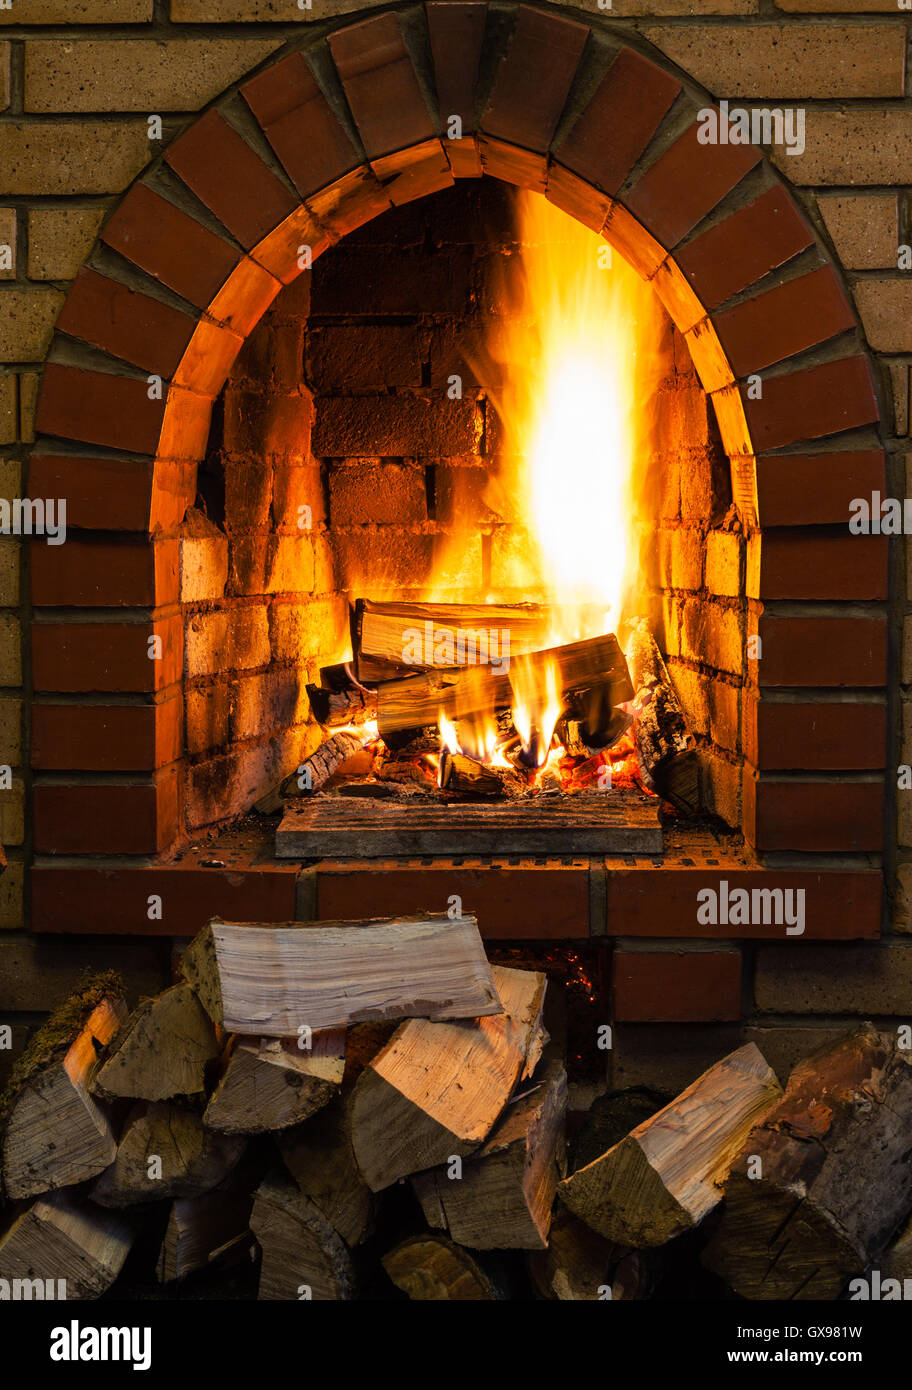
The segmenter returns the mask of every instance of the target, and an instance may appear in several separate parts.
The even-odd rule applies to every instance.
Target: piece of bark
[[[78,1300],[99,1298],[114,1282],[123,1266],[134,1240],[133,1224],[118,1213],[104,1211],[88,1202],[78,1200],[69,1192],[60,1191],[39,1198],[16,1219],[0,1239],[0,1279],[14,1285],[19,1280],[25,1298]],[[6,1297],[17,1297],[12,1288]]]
[[[898,1049],[895,1035],[879,1032],[868,1022],[794,1067],[782,1101],[765,1115],[746,1138],[726,1183],[722,1220],[703,1257],[706,1264],[725,1278],[736,1292],[748,1299],[835,1299],[848,1278],[878,1257],[912,1205],[912,1165],[908,1160],[912,1133],[912,1054]]]
[[[639,762],[646,784],[684,813],[695,814],[699,809],[699,762],[681,703],[660,651],[644,619],[634,625],[627,651],[631,675],[636,691],[632,707],[635,715],[634,736]]]
[[[543,1249],[547,1247],[553,1201],[563,1159],[563,1131],[567,1100],[567,1077],[562,1065],[553,1060],[534,1078],[527,1092],[509,1103],[482,1148],[464,1163],[458,1175],[450,1176],[448,1169],[433,1169],[414,1178],[412,1183],[430,1225],[443,1227],[456,1243],[476,1249]]]
[[[0,1104],[0,1134],[2,1138],[2,1183],[8,1198],[27,1198],[54,1189],[75,1185],[100,1173],[113,1160],[117,1146],[106,1108],[89,1093],[88,1086],[100,1050],[110,1042],[128,1015],[120,981],[113,975],[103,975],[87,982],[51,1016],[38,1032],[14,1070]]]
[[[104,1206],[119,1207],[169,1198],[196,1196],[209,1191],[223,1182],[243,1154],[245,1143],[244,1137],[224,1134],[204,1128],[201,1117],[194,1111],[168,1102],[139,1102],[129,1113],[114,1161],[95,1182],[91,1190],[92,1200]]]
[[[153,1101],[202,1094],[205,1090],[206,1065],[218,1057],[220,1048],[212,1023],[189,984],[177,984],[156,997],[142,1001],[116,1035],[102,1058],[90,1084],[91,1093],[107,1099],[128,1098]]]
[[[776,1077],[754,1044],[747,1044],[713,1066],[664,1109],[634,1129],[624,1140],[559,1184],[559,1195],[571,1210],[605,1238],[634,1247],[659,1246],[699,1222],[722,1200],[722,1183],[751,1128],[773,1107],[782,1093]]]
[[[606,686],[608,699],[614,707],[632,699],[634,694],[625,658],[614,635],[606,634],[598,637],[532,653],[518,658],[512,663],[511,673],[497,674],[487,668],[426,672],[398,680],[388,681],[379,686],[377,721],[381,737],[390,745],[403,730],[413,730],[437,724],[442,713],[457,726],[462,720],[471,722],[486,717],[495,718],[512,708],[515,698],[511,677],[520,663],[543,670],[552,661],[557,669],[557,682],[563,699],[576,691],[597,685]]]
[[[359,1171],[352,1146],[350,1097],[338,1096],[305,1124],[277,1135],[277,1143],[284,1162],[300,1191],[311,1199],[350,1248],[361,1244],[372,1232],[376,1206],[376,1199]]]
[[[442,1236],[417,1236],[405,1241],[382,1257],[382,1264],[393,1283],[413,1301],[493,1301],[502,1297],[497,1288],[483,1268],[469,1253]]]
[[[566,1301],[599,1301],[605,1298],[605,1289],[613,1285],[613,1272],[623,1257],[629,1253],[628,1247],[606,1240],[559,1203],[554,1209],[546,1250],[530,1252],[526,1262],[536,1291],[542,1299]]]
[[[196,937],[184,955],[181,971],[196,991],[212,1019],[233,1033],[279,1037],[296,1036],[305,1025],[315,1032],[367,1020],[416,1016],[436,1019],[474,1017],[500,1012],[500,1004],[474,916],[451,920],[445,913],[354,922],[293,923],[274,925],[224,923],[214,918]]]
[[[494,966],[493,975],[504,1013],[470,1022],[435,1023],[422,1019],[405,1022],[360,1076],[354,1091],[352,1122],[354,1154],[367,1184],[376,1192],[402,1178],[478,1149],[493,1128],[517,1081],[533,1074],[546,1037],[541,1021],[546,975]]]
[[[252,1243],[249,1222],[252,1198],[244,1193],[220,1189],[194,1197],[175,1199],[172,1205],[165,1233],[156,1263],[156,1274],[160,1283],[168,1283],[185,1278],[190,1274],[232,1254],[242,1254]]]
[[[249,1042],[237,1036],[230,1045],[223,1074],[205,1110],[203,1121],[208,1128],[230,1133],[250,1134],[281,1130],[304,1120],[328,1102],[341,1084],[345,1063],[345,1030],[327,1030],[312,1034],[309,1048],[300,1048],[298,1038],[264,1038]]]
[[[262,1251],[258,1298],[264,1300],[347,1301],[355,1297],[355,1273],[348,1247],[314,1202],[300,1192],[285,1174],[270,1174],[260,1185],[255,1196],[250,1224]]]

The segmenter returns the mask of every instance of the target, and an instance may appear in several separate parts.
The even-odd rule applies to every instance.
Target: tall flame
[[[529,536],[527,552],[516,559],[504,582],[515,589],[533,572],[553,613],[552,644],[618,629],[625,593],[635,582],[636,554],[631,542],[633,501],[631,487],[634,461],[646,453],[649,415],[642,375],[648,353],[637,348],[658,340],[661,319],[653,289],[600,237],[537,194],[523,191],[517,197],[518,234],[523,253],[505,263],[502,290],[507,306],[501,329],[486,342],[480,370],[506,435],[505,454],[514,463],[491,482],[486,499],[496,511],[509,495],[508,516],[520,511]]]

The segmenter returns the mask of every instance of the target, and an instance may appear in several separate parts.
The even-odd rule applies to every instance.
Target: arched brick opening
[[[750,527],[747,597],[795,605],[757,620],[763,653],[744,704],[743,742],[752,767],[744,785],[744,833],[760,853],[867,853],[883,847],[884,703],[836,703],[842,687],[878,689],[886,683],[886,623],[875,613],[805,616],[801,601],[880,602],[887,597],[887,541],[835,533],[852,499],[885,485],[871,370],[837,271],[792,196],[757,148],[698,141],[699,92],[601,26],[525,5],[508,17],[486,5],[431,1],[425,8],[375,14],[281,58],[203,115],[125,195],[67,299],[42,384],[29,491],[66,497],[72,536],[65,547],[35,547],[32,563],[32,606],[50,612],[33,627],[35,768],[43,774],[33,793],[37,855],[155,855],[167,851],[180,831],[182,634],[179,608],[177,527],[193,500],[214,401],[247,335],[280,291],[329,245],[387,209],[483,173],[538,192],[603,236],[650,281],[685,339],[714,408],[731,463],[734,494]],[[764,689],[815,690],[805,703],[764,701]],[[56,705],[53,696],[89,692],[102,703]],[[85,609],[74,622],[53,612]]]

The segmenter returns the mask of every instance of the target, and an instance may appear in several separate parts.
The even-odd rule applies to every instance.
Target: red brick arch
[[[746,594],[757,600],[880,602],[887,597],[887,542],[835,533],[853,498],[885,485],[872,374],[855,316],[825,247],[776,172],[753,146],[700,144],[697,134],[701,93],[601,25],[522,5],[509,24],[483,4],[431,2],[422,10],[387,12],[344,25],[282,57],[200,117],[126,193],[67,297],[41,387],[29,495],[66,497],[71,537],[64,547],[35,546],[32,568],[35,767],[56,774],[34,790],[36,853],[155,854],[178,834],[181,760],[181,640],[177,528],[196,491],[196,466],[205,449],[212,406],[246,337],[277,294],[301,272],[303,245],[313,256],[386,209],[484,173],[537,191],[604,236],[650,280],[686,340],[717,415],[742,513],[765,528],[752,537]],[[883,613],[838,614],[830,617],[765,614],[759,621],[765,647],[758,687],[870,687],[872,700],[842,706],[838,729],[821,695],[785,705],[745,699],[744,747],[753,770],[745,787],[745,831],[760,850],[875,851],[882,847],[883,781],[885,750],[886,621]],[[63,692],[144,696],[99,719],[101,704],[54,703]],[[147,660],[152,637],[162,637],[162,661]],[[747,379],[760,375],[763,395],[753,400]],[[162,378],[161,399],[149,391],[149,377]],[[807,777],[794,774],[796,746]]]

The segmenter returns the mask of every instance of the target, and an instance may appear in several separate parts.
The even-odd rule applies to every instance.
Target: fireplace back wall
[[[313,749],[323,736],[310,718],[304,685],[319,682],[319,668],[349,654],[348,605],[358,597],[473,602],[547,600],[524,522],[523,501],[507,478],[486,497],[486,486],[503,468],[504,429],[472,366],[491,324],[506,313],[496,262],[521,257],[513,190],[489,180],[461,185],[388,213],[346,238],[280,295],[246,343],[217,404],[197,498],[181,529],[181,596],[185,623],[186,829],[192,835],[242,812]],[[639,608],[653,619],[701,747],[703,809],[738,827],[741,807],[740,698],[745,662],[744,536],[717,427],[683,339],[658,305],[659,334],[644,344],[651,393],[639,405],[651,422],[652,451],[637,461],[640,512],[627,518],[633,547],[641,549]]]

